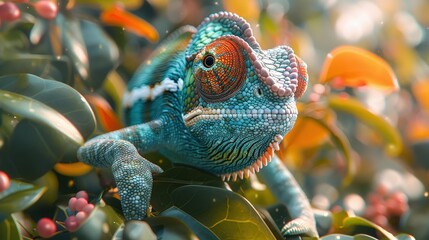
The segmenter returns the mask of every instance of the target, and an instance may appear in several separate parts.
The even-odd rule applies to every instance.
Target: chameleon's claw
[[[312,221],[305,218],[297,218],[287,223],[281,230],[281,232],[284,237],[288,236],[292,236],[301,235],[312,237],[318,237],[318,234],[316,228],[315,230],[315,225]]]

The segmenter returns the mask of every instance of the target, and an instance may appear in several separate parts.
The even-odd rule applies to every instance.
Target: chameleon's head
[[[261,50],[255,39],[248,23],[236,15],[229,13],[222,12],[213,15],[206,19],[199,27],[187,49],[187,72],[184,89],[184,120],[192,135],[201,143],[206,146],[209,152],[209,159],[194,164],[201,168],[222,176],[227,179],[245,176],[258,170],[269,162],[274,151],[279,148],[279,144],[283,137],[293,126],[297,117],[297,112],[295,100],[304,93],[307,83],[306,64],[294,54],[292,49],[286,46],[281,46],[268,50]]]

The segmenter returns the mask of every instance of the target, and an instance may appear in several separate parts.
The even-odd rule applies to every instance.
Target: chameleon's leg
[[[156,140],[161,138],[158,136],[156,124],[151,123],[133,126],[99,136],[85,143],[78,151],[78,156],[79,160],[95,167],[111,167],[119,192],[124,215],[127,220],[134,219],[143,219],[149,206],[152,188],[152,174],[161,173],[162,169],[143,158],[138,154],[154,150],[159,144]]]
[[[280,202],[286,205],[293,220],[287,223],[281,230],[283,236],[299,235],[318,236],[314,215],[307,197],[298,184],[293,176],[283,163],[274,155],[271,162],[261,170],[260,175],[265,183],[271,190]]]

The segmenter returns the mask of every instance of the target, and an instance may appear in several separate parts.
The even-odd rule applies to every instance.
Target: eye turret
[[[233,35],[229,37],[222,37],[209,44],[198,53],[194,60],[194,67],[195,65],[194,75],[196,82],[196,87],[200,97],[201,97],[208,103],[220,102],[232,97],[238,92],[244,83],[246,78],[245,51],[236,40],[235,42]]]

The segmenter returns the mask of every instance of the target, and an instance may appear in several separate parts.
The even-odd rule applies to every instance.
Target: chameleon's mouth
[[[186,126],[192,126],[200,120],[213,120],[227,118],[247,118],[273,120],[283,120],[287,121],[291,118],[296,117],[297,113],[297,109],[292,105],[286,105],[282,107],[278,106],[273,109],[249,109],[245,110],[225,109],[215,109],[199,107],[193,110],[187,114],[183,116],[184,121]]]
[[[265,165],[266,167],[271,160],[271,159],[274,154],[274,151],[278,151],[280,149],[279,145],[283,138],[284,137],[280,135],[276,135],[263,154],[255,161],[249,166],[241,170],[234,172],[220,175],[223,181],[231,181],[229,180],[236,181],[239,177],[240,179],[247,178],[250,176],[250,175],[260,171]]]

